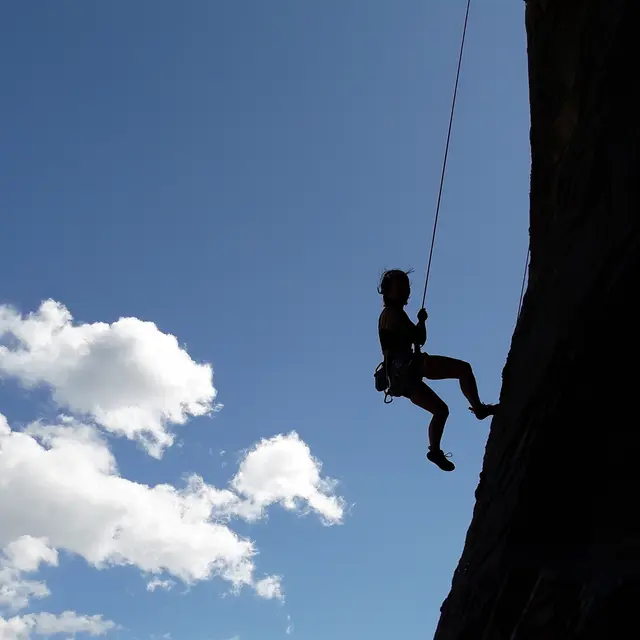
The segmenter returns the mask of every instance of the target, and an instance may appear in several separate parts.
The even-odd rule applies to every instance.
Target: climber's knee
[[[434,408],[433,415],[444,421],[448,418],[450,411],[448,406],[443,400],[439,399],[439,401]]]
[[[459,379],[466,379],[473,376],[473,372],[470,363],[464,361],[460,361],[459,368]]]
[[[442,420],[446,420],[449,414],[449,409],[446,403],[426,384],[420,382],[408,397],[413,403],[429,412],[434,416]]]

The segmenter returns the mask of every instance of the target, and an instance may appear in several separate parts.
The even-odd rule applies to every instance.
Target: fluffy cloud
[[[39,568],[41,563],[46,564],[57,565],[58,559],[57,552],[49,546],[46,540],[31,537],[27,535],[20,537],[7,545],[0,559],[0,608],[12,611],[17,611],[24,608],[28,605],[31,598],[42,598],[49,595],[49,590],[44,583],[27,579],[23,574],[36,572]]]
[[[46,584],[34,576],[43,565],[57,566],[59,550],[80,556],[95,567],[134,566],[147,581],[147,590],[171,589],[178,580],[187,585],[217,577],[227,582],[234,592],[246,586],[263,599],[282,599],[283,593],[280,575],[259,576],[254,560],[257,552],[253,542],[238,535],[232,528],[235,518],[254,522],[266,516],[268,508],[275,505],[304,514],[315,514],[326,524],[342,523],[345,501],[335,494],[336,482],[322,475],[322,466],[296,432],[262,440],[246,452],[228,486],[220,488],[207,484],[201,476],[192,473],[180,487],[167,484],[147,485],[122,477],[103,430],[145,442],[150,454],[157,456],[174,441],[168,427],[211,410],[215,397],[210,366],[195,363],[173,336],[161,333],[154,324],[127,317],[110,325],[101,323],[74,325],[66,308],[50,300],[26,318],[7,306],[0,306],[0,375],[16,377],[27,387],[43,384],[49,387],[56,402],[74,416],[61,414],[53,423],[40,421],[15,430],[0,412],[0,638],[8,640],[60,634],[102,635],[114,628],[114,623],[97,616],[85,616],[69,611],[59,615],[44,613],[16,615],[32,601],[50,595]]]
[[[156,590],[156,589],[160,589],[169,591],[175,586],[175,582],[171,580],[163,580],[156,578],[154,578],[147,583],[147,591],[152,592]]]
[[[102,636],[117,627],[113,622],[105,620],[100,616],[81,616],[69,610],[57,616],[48,613],[30,614],[22,616],[15,616],[9,619],[0,618],[0,639],[5,640],[27,640],[35,635],[45,637],[64,634],[67,638],[79,633],[83,633],[93,636]]]
[[[58,552],[50,546],[47,540],[26,535],[18,538],[7,545],[0,557],[0,610],[14,612],[28,607],[31,598],[42,598],[49,595],[49,591],[45,583],[28,579],[24,574],[36,572],[41,564],[58,565]],[[58,616],[47,613],[16,615],[8,619],[0,617],[0,639],[5,640],[18,640],[27,639],[33,635],[50,636],[58,634],[71,635],[82,632],[95,636],[102,635],[116,626],[113,622],[105,620],[100,616],[79,616],[74,612],[68,611]]]
[[[62,424],[49,426],[35,423],[22,432],[10,430],[5,418],[0,421],[0,522],[0,547],[24,535],[47,538],[53,547],[78,554],[97,567],[113,565],[134,565],[144,572],[156,574],[166,572],[188,583],[206,579],[217,573],[237,586],[252,584],[254,569],[252,558],[255,552],[253,542],[238,537],[227,525],[215,522],[215,509],[220,504],[224,509],[231,499],[230,492],[210,487],[195,476],[181,489],[162,484],[151,487],[128,480],[118,474],[116,462],[104,439],[96,429],[67,419]]]
[[[304,511],[317,513],[326,521],[339,522],[342,516],[342,500],[329,493],[335,483],[320,476],[319,464],[295,433],[262,441],[246,455],[228,490],[206,484],[200,476],[192,475],[181,489],[163,483],[152,487],[131,481],[119,475],[116,462],[105,440],[97,429],[65,417],[58,425],[33,424],[21,431],[12,430],[4,417],[0,416],[0,528],[0,546],[6,546],[5,556],[22,569],[37,568],[39,562],[56,563],[55,549],[63,549],[81,556],[95,566],[132,565],[157,577],[154,587],[166,584],[159,575],[167,574],[188,584],[218,576],[226,580],[235,588],[250,586],[263,598],[281,598],[280,580],[276,575],[257,579],[253,559],[256,552],[253,542],[242,538],[232,531],[229,521],[234,518],[256,519],[269,504],[280,503],[290,510],[299,507]],[[39,585],[30,583],[22,588],[35,596],[47,594]],[[49,547],[33,539],[48,540]]]
[[[269,599],[275,598],[280,599],[282,598],[282,592],[280,578],[279,576],[270,576],[257,582],[255,587],[258,594],[262,597]]]
[[[173,443],[173,437],[167,427],[172,424],[184,424],[190,416],[201,416],[210,412],[216,395],[212,382],[212,370],[208,364],[196,364],[173,336],[163,333],[152,323],[133,318],[123,318],[111,324],[100,322],[74,325],[72,315],[62,304],[49,300],[42,303],[38,311],[25,317],[6,305],[0,306],[0,339],[6,343],[0,346],[0,375],[15,377],[26,386],[45,385],[49,386],[58,405],[78,415],[88,415],[104,428],[114,433],[141,440],[152,455],[159,457],[163,449]]]
[[[333,524],[341,522],[344,511],[344,503],[342,499],[334,495],[335,481],[321,477],[321,463],[312,456],[309,447],[293,432],[287,435],[279,435],[270,439],[264,439],[248,452],[231,484],[234,490],[246,499],[237,509],[248,519],[257,519],[263,516],[266,507],[277,503],[289,510],[297,510],[305,503],[308,510],[314,511],[321,516],[326,524]]]

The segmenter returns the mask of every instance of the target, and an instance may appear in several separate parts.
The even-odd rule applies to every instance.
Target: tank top
[[[385,307],[379,316],[378,329],[381,348],[384,356],[392,356],[410,354],[416,341],[416,335],[417,327],[409,318],[404,309],[393,307]]]

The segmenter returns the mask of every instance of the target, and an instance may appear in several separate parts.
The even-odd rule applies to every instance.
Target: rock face
[[[604,640],[640,638],[637,620],[640,607],[640,380],[640,107],[637,86],[640,75],[640,2],[636,0],[529,0],[526,7],[531,109],[531,264],[527,294],[503,374],[502,413],[494,419],[487,445],[471,527],[445,604],[434,640]]]

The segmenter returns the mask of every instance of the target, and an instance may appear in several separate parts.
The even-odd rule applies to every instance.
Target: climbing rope
[[[447,135],[443,162],[433,228],[427,268],[422,301],[422,307],[424,307],[425,303],[428,284],[436,235],[444,181],[445,177],[452,126],[456,102],[460,74],[463,54],[466,38],[468,19],[470,10],[471,0],[467,0],[466,10],[462,35],[456,76]]]
[[[527,276],[530,258],[530,247],[527,252],[527,256],[525,262],[525,264],[522,281],[520,296],[516,321],[518,320],[520,315],[523,303],[526,282],[527,280]]]

